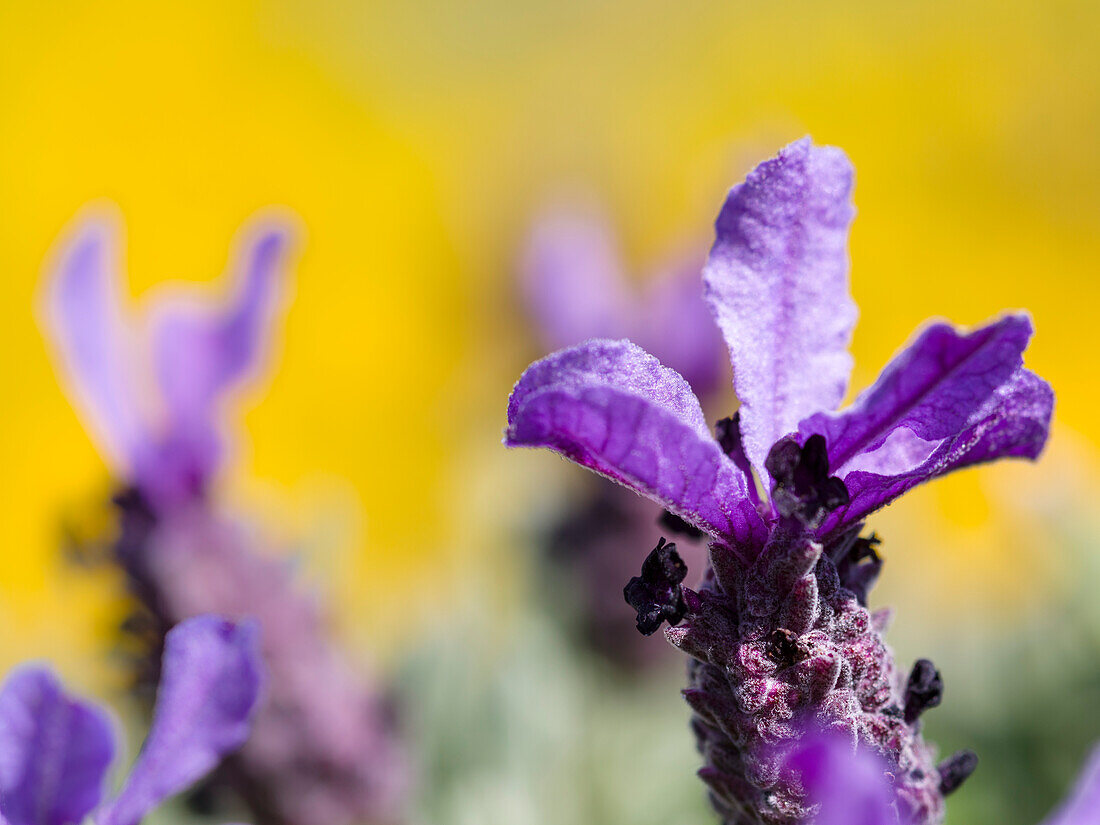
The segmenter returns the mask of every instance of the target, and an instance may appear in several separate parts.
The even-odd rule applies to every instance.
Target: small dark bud
[[[829,471],[829,463],[825,438],[819,434],[814,434],[807,439],[801,450],[800,463],[805,471],[813,478],[827,478]]]
[[[849,503],[850,497],[846,487],[839,477],[829,476],[829,463],[825,438],[818,433],[810,436],[801,447],[792,435],[781,439],[771,448],[764,465],[775,482],[771,498],[783,517],[794,517],[804,524],[810,525],[819,522],[823,515]]]
[[[822,508],[827,512],[831,512],[849,503],[850,499],[848,491],[843,481],[838,477],[827,477],[819,489],[819,495]]]
[[[704,535],[702,531],[670,511],[664,510],[658,520],[658,524],[669,532],[681,535],[687,538],[698,539]]]
[[[914,665],[908,679],[905,694],[904,718],[907,724],[913,724],[923,712],[940,704],[943,692],[942,676],[929,659],[919,659]]]
[[[798,635],[790,629],[784,628],[776,628],[768,637],[766,650],[769,657],[780,667],[789,667],[804,658],[803,653],[798,644]]]
[[[765,468],[777,483],[792,482],[801,458],[801,448],[793,437],[786,437],[778,441],[771,449],[765,461]]]
[[[715,424],[715,433],[716,439],[724,452],[729,455],[735,451],[742,449],[739,421],[739,414],[735,412],[734,416],[721,419]]]
[[[687,566],[676,551],[674,543],[667,543],[662,537],[643,563],[640,577],[633,577],[623,590],[625,601],[637,611],[637,628],[644,635],[652,635],[665,620],[675,627],[688,611],[681,584],[687,574]]]
[[[860,604],[866,607],[868,594],[881,572],[883,561],[876,550],[882,541],[873,533],[872,536],[856,538],[851,544],[847,552],[837,560],[836,565],[841,584],[855,594]]]
[[[943,796],[947,796],[959,788],[962,784],[975,770],[978,763],[978,757],[973,751],[963,750],[957,752],[940,763],[937,767],[940,777],[939,790]]]

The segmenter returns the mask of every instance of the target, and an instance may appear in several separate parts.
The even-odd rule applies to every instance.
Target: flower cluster
[[[857,312],[848,290],[847,236],[852,217],[852,169],[842,151],[814,146],[806,139],[784,149],[731,191],[716,223],[717,238],[704,270],[705,295],[729,350],[740,408],[711,435],[694,392],[684,378],[629,341],[596,339],[557,352],[527,369],[509,399],[506,445],[549,448],[648,497],[709,537],[709,563],[698,590],[687,589],[664,541],[626,592],[644,631],[669,618],[668,639],[691,657],[688,701],[713,803],[728,825],[792,825],[809,819],[816,803],[800,771],[789,768],[810,730],[822,729],[878,756],[893,822],[921,825],[943,821],[945,795],[957,787],[976,763],[966,751],[937,765],[921,734],[921,713],[939,702],[942,685],[934,666],[922,660],[909,671],[899,669],[883,639],[887,614],[868,612],[865,597],[881,567],[876,536],[863,537],[864,519],[914,486],[962,467],[1005,457],[1036,458],[1046,441],[1054,400],[1048,384],[1021,365],[1032,327],[1026,315],[1007,314],[969,332],[941,322],[929,325],[887,365],[875,383],[839,412],[853,362],[847,351]]]
[[[143,611],[131,624],[149,643],[148,678],[155,678],[165,630],[186,618],[207,613],[254,619],[262,626],[262,653],[271,678],[268,695],[257,712],[254,733],[219,778],[231,782],[259,819],[291,825],[393,820],[403,806],[408,780],[406,761],[387,705],[345,659],[328,634],[325,619],[313,597],[302,589],[260,528],[223,510],[211,490],[228,455],[227,402],[259,369],[280,309],[289,236],[287,229],[267,224],[249,235],[229,293],[222,301],[204,301],[184,290],[155,295],[143,315],[134,317],[120,299],[114,230],[106,220],[84,221],[60,256],[50,285],[47,323],[70,393],[123,487],[115,497],[120,519],[110,555],[124,570]]]

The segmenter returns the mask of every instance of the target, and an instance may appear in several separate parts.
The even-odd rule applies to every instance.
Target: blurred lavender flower
[[[572,345],[593,337],[630,338],[684,377],[700,397],[718,390],[723,380],[722,340],[710,317],[698,278],[701,261],[690,255],[649,279],[642,289],[633,289],[625,274],[622,256],[605,218],[559,209],[544,214],[533,227],[521,260],[521,282],[528,311],[537,323],[537,332],[549,351]]]
[[[128,486],[114,498],[120,512],[119,534],[112,547],[113,558],[126,569],[131,588],[148,612],[130,622],[131,629],[147,636],[152,654],[157,653],[165,628],[190,616],[208,612],[257,618],[263,628],[263,655],[272,680],[249,742],[218,775],[244,796],[259,820],[290,825],[393,820],[403,805],[409,776],[388,707],[342,657],[327,635],[325,622],[313,598],[296,585],[287,564],[274,558],[258,529],[222,512],[209,490],[228,453],[226,418],[228,397],[258,371],[281,300],[287,231],[269,225],[250,237],[235,290],[222,304],[204,303],[180,292],[160,295],[140,324],[122,309],[112,233],[108,224],[93,221],[83,224],[63,252],[50,286],[48,324],[71,393],[118,477]],[[147,679],[155,677],[157,662],[154,654]]]
[[[786,763],[785,768],[798,774],[806,790],[808,800],[815,810],[814,825],[895,825],[898,821],[898,813],[894,804],[893,791],[887,779],[891,767],[878,754],[864,747],[855,748],[850,740],[840,736],[818,733],[807,737]],[[1093,750],[1077,783],[1064,803],[1043,821],[1042,825],[1097,825],[1100,821],[1100,745]]]
[[[732,190],[716,222],[717,238],[704,272],[707,297],[730,351],[741,408],[711,437],[698,401],[685,380],[629,341],[593,340],[557,353],[529,367],[511,394],[507,445],[547,447],[660,503],[710,537],[710,564],[698,593],[683,587],[674,546],[660,542],[627,594],[643,630],[656,629],[650,617],[672,617],[668,640],[691,656],[689,701],[713,803],[727,823],[799,823],[811,816],[804,786],[783,768],[807,724],[845,733],[851,741],[867,743],[887,761],[899,821],[912,825],[942,822],[944,798],[974,769],[974,756],[964,751],[937,766],[921,735],[920,714],[939,703],[943,684],[933,664],[922,659],[906,678],[882,639],[888,614],[867,612],[865,597],[881,566],[876,537],[860,538],[864,518],[917,484],[964,466],[1004,457],[1036,457],[1045,443],[1054,399],[1048,385],[1021,365],[1032,328],[1026,315],[1007,315],[969,333],[940,322],[929,326],[887,366],[876,382],[843,411],[833,412],[844,396],[852,361],[847,349],[857,312],[848,292],[847,234],[853,215],[851,165],[838,149],[814,147],[807,138],[786,148]]]
[[[45,667],[26,667],[11,674],[0,691],[0,820],[7,825],[74,825],[90,817],[98,825],[135,825],[165,799],[180,792],[214,769],[224,756],[240,747],[248,737],[252,714],[260,695],[262,670],[255,624],[236,624],[210,615],[187,620],[166,634],[162,680],[148,737],[119,792],[104,803],[103,784],[115,754],[115,737],[108,717],[98,706],[66,695],[55,676]]]
[[[725,368],[721,335],[713,324],[698,276],[701,260],[684,255],[636,289],[627,277],[621,251],[605,216],[557,207],[544,213],[533,226],[520,263],[521,288],[528,313],[535,320],[538,337],[546,350],[554,350],[595,337],[624,337],[636,341],[682,375],[701,398],[719,391]],[[616,608],[605,599],[608,587],[620,582],[635,569],[634,551],[663,513],[659,507],[620,488],[592,484],[582,489],[544,539],[552,569],[567,573],[567,590],[577,597],[580,629],[586,642],[616,664],[636,668],[660,661],[660,653],[622,625]],[[679,547],[693,567],[704,560],[703,543],[686,535]]]

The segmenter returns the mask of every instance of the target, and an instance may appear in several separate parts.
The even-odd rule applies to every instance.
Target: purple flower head
[[[183,622],[167,635],[163,672],[153,721],[146,741],[119,792],[104,802],[104,781],[116,751],[115,736],[107,715],[96,705],[67,695],[50,670],[32,666],[11,673],[0,692],[0,816],[9,825],[76,825],[89,817],[98,825],[135,825],[165,799],[182,791],[213,769],[225,755],[241,746],[248,736],[251,716],[259,698],[262,680],[256,627],[252,624],[235,624],[211,615]]]
[[[922,824],[942,821],[943,798],[966,768],[967,759],[937,768],[920,732],[920,710],[933,706],[934,682],[923,664],[910,680],[898,670],[882,638],[884,617],[869,614],[863,601],[881,565],[874,537],[860,538],[864,518],[910,488],[952,470],[1003,457],[1037,457],[1046,440],[1054,401],[1050,386],[1021,365],[1032,327],[1026,315],[1007,315],[969,332],[941,322],[926,327],[850,406],[838,412],[852,365],[847,349],[857,312],[848,291],[847,233],[853,216],[851,166],[841,151],[802,140],[787,147],[732,189],[716,222],[717,238],[704,271],[705,293],[730,352],[740,409],[712,435],[694,393],[681,376],[629,341],[594,339],[534,363],[518,381],[509,403],[506,445],[549,448],[652,499],[710,537],[710,565],[699,592],[667,587],[673,615],[680,597],[688,608],[667,638],[693,658],[687,694],[714,804],[729,823],[797,823],[807,818],[804,789],[780,769],[807,725],[842,731],[875,749],[889,763],[901,821]]]
[[[721,382],[721,338],[711,321],[698,277],[698,260],[685,259],[657,274],[641,291],[633,289],[625,273],[621,251],[605,218],[559,209],[545,213],[534,225],[521,262],[521,283],[525,300],[546,348],[553,350],[596,337],[627,337],[641,344],[682,375],[700,395],[709,395]]]
[[[231,294],[218,303],[185,291],[161,292],[138,318],[123,302],[116,226],[104,217],[82,220],[60,252],[48,287],[46,324],[73,399],[114,470],[159,508],[185,502],[201,492],[220,467],[227,449],[223,407],[229,394],[257,372],[280,302],[288,231],[270,224],[249,231]]]

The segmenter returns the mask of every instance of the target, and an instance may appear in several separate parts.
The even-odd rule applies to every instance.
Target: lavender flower
[[[132,318],[119,302],[113,236],[106,222],[84,223],[61,255],[51,286],[48,322],[72,395],[125,488],[114,498],[119,510],[119,531],[111,549],[145,611],[128,624],[148,641],[150,677],[155,677],[159,648],[165,629],[190,616],[211,612],[236,617],[253,616],[263,627],[263,655],[272,680],[266,699],[257,714],[254,735],[218,776],[244,796],[258,820],[295,825],[393,820],[402,806],[409,777],[388,707],[351,667],[328,637],[325,621],[313,598],[296,584],[288,566],[272,556],[274,548],[257,527],[222,511],[210,490],[229,453],[226,414],[230,395],[257,372],[280,304],[288,232],[270,225],[250,236],[235,287],[223,304],[203,303],[184,293],[161,294],[143,318]]]
[[[548,350],[565,347],[593,337],[630,338],[681,374],[701,397],[720,388],[722,339],[711,322],[697,276],[700,261],[687,255],[649,279],[643,289],[632,289],[626,275],[622,257],[606,219],[560,209],[545,213],[533,226],[521,263],[521,283],[528,311],[536,322],[536,330]]]
[[[692,657],[687,698],[695,713],[693,725],[706,765],[700,772],[725,823],[799,823],[811,814],[804,786],[783,767],[808,725],[837,731],[876,750],[888,764],[898,819],[910,825],[941,822],[944,797],[973,765],[968,755],[937,765],[921,735],[920,712],[938,702],[937,678],[923,663],[907,678],[882,640],[887,614],[869,614],[863,600],[881,565],[874,537],[860,538],[864,518],[916,485],[964,466],[1004,457],[1036,457],[1045,443],[1054,399],[1048,385],[1021,365],[1032,327],[1026,315],[1006,315],[968,333],[941,322],[925,327],[852,405],[837,413],[853,363],[847,349],[857,312],[848,292],[847,234],[852,217],[852,168],[840,150],[814,147],[807,138],[789,146],[732,189],[716,223],[717,238],[704,271],[707,297],[730,351],[741,409],[711,437],[697,399],[683,378],[629,341],[593,340],[557,353],[529,367],[511,394],[507,445],[547,447],[660,503],[710,537],[710,564],[699,592],[668,587],[670,609],[684,599],[683,621],[665,632],[671,642]]]
[[[166,635],[162,680],[148,738],[117,795],[103,802],[103,784],[116,750],[114,731],[105,713],[96,705],[67,695],[54,675],[44,667],[27,667],[11,673],[0,691],[0,821],[8,825],[66,825],[80,823],[88,816],[98,825],[136,825],[156,806],[199,780],[247,739],[263,678],[255,624],[237,624],[212,616],[203,616],[183,622]]]

